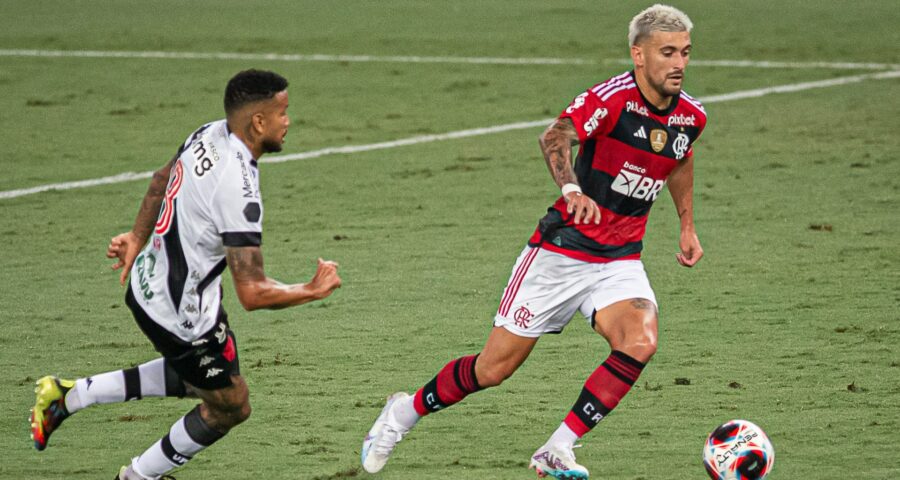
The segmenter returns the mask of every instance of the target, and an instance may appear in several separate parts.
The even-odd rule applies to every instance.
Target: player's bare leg
[[[542,476],[549,475],[559,479],[588,479],[588,470],[576,462],[572,449],[576,440],[583,436],[613,410],[630,389],[646,364],[656,352],[657,340],[657,311],[654,303],[646,299],[636,298],[614,303],[597,311],[594,316],[594,329],[608,341],[612,352],[602,365],[595,370],[588,379],[577,401],[563,422],[546,443],[533,455],[531,465]]]
[[[119,475],[119,480],[143,480],[147,478],[156,478],[174,469],[183,465],[195,455],[221,438],[231,429],[246,420],[250,415],[249,390],[243,378],[239,375],[231,375],[232,385],[222,389],[208,390],[192,387],[193,391],[203,402],[173,425],[168,434],[154,444],[140,456],[134,458],[129,466],[123,469]]]
[[[525,337],[514,334],[502,327],[494,327],[491,332],[475,364],[475,372],[478,384],[482,388],[497,386],[510,377],[524,362],[530,354],[537,342],[538,338]]]
[[[499,385],[513,374],[527,358],[538,339],[518,336],[501,327],[494,327],[481,353],[459,358],[450,362],[427,384],[411,396],[402,391],[389,396],[387,403],[366,437],[361,451],[362,463],[367,472],[374,473],[380,471],[387,461],[395,446],[423,416],[450,406],[460,401],[468,395],[482,389]]]
[[[645,364],[653,357],[657,349],[658,324],[657,311],[655,304],[647,299],[635,298],[614,303],[596,312],[594,316],[594,329],[607,340],[612,351],[620,351]]]

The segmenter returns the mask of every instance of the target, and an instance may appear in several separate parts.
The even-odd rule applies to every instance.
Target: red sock
[[[645,365],[620,351],[613,351],[600,367],[595,370],[587,380],[579,397],[572,409],[563,422],[576,434],[580,437],[587,433],[615,408],[619,402],[628,392],[639,376]]]
[[[441,371],[427,384],[416,392],[414,399],[414,406],[418,414],[423,416],[450,406],[460,401],[468,395],[482,389],[477,382],[475,371],[475,365],[478,355],[470,355],[453,360],[443,367]]]

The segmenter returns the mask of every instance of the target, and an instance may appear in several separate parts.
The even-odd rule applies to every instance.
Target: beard
[[[267,139],[262,142],[262,148],[264,153],[276,153],[282,151],[283,142],[280,141]]]

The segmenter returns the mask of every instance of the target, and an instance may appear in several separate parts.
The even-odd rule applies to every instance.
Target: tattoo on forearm
[[[577,143],[577,133],[570,119],[560,119],[550,125],[540,138],[540,145],[550,172],[559,187],[567,183],[578,183],[572,165],[572,146]]]
[[[262,253],[259,247],[228,247],[226,250],[226,260],[229,269],[235,282],[257,281],[265,278]]]

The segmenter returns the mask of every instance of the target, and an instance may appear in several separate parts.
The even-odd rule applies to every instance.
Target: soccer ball
[[[703,457],[704,464],[709,475],[714,480],[763,480],[773,468],[774,462],[774,449],[770,441],[762,429],[751,422],[744,420],[731,420],[716,428],[708,437],[704,446]]]

